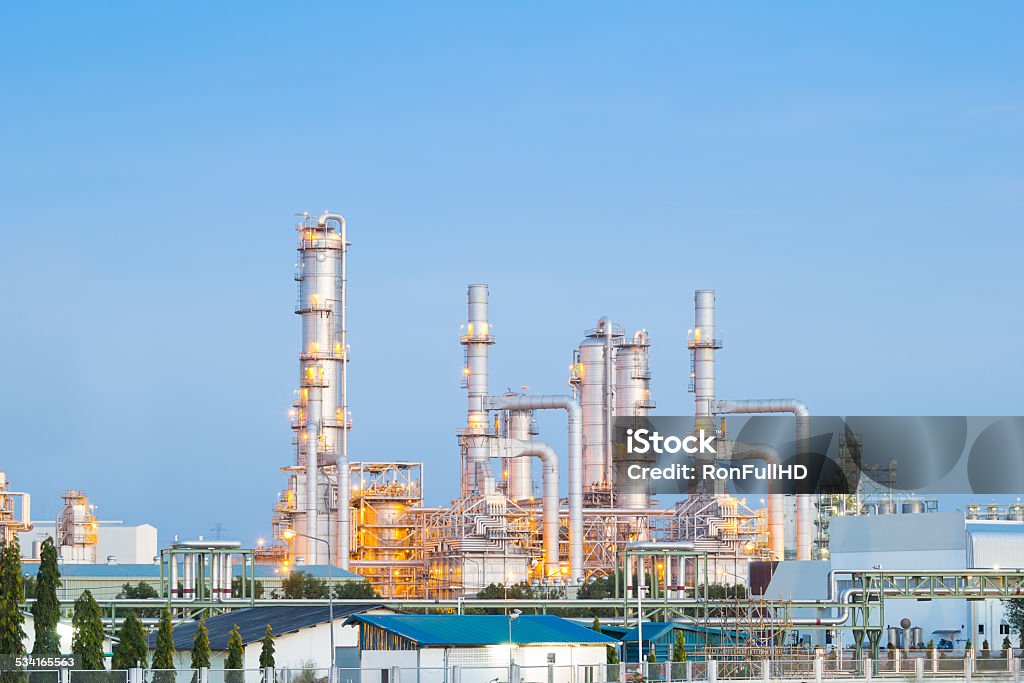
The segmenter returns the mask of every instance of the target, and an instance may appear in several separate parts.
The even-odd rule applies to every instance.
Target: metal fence
[[[941,681],[970,681],[976,678],[985,683],[1022,683],[1022,660],[1016,656],[981,658],[962,653],[958,656],[932,651],[884,657],[877,660],[819,656],[769,660],[750,659],[628,663],[583,665],[512,666],[452,666],[445,668],[374,668],[330,670],[321,668],[228,670],[143,670],[89,671],[71,670],[27,672],[19,677],[18,683],[649,683],[716,683],[720,681],[759,681],[763,683],[839,681],[858,683],[881,679],[889,683],[930,680]]]

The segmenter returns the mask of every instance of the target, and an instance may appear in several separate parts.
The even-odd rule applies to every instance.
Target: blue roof
[[[93,577],[99,578],[114,577],[124,578],[128,577],[135,578],[160,578],[160,566],[156,564],[70,564],[60,563],[59,570],[62,577],[82,577],[86,578]],[[22,573],[34,575],[38,572],[39,563],[22,563]]]
[[[269,606],[245,608],[205,619],[212,651],[222,651],[227,649],[227,641],[233,626],[237,624],[244,644],[255,642],[264,637],[266,626],[270,625],[275,636],[289,633],[329,621],[330,606]],[[174,627],[174,646],[176,650],[191,650],[195,633],[198,627],[198,621],[186,621]],[[380,604],[369,603],[365,604],[340,604],[334,606],[334,617],[335,621],[359,612],[379,608]],[[155,628],[149,632],[149,648],[155,648],[157,632]]]
[[[345,624],[369,624],[412,641],[421,646],[466,646],[508,644],[509,640],[509,618],[505,615],[369,615],[359,614],[349,618]],[[616,640],[573,622],[551,615],[521,615],[512,622],[512,640],[518,644],[615,644]]]

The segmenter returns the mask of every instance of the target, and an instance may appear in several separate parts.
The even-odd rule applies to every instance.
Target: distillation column
[[[587,331],[575,354],[575,360],[570,381],[582,410],[583,422],[583,489],[591,504],[611,507],[612,461],[611,455],[612,433],[612,421],[615,409],[614,388],[614,352],[623,340],[622,329],[603,316],[595,328]]]
[[[344,393],[344,377],[348,349],[343,326],[344,262],[347,247],[344,218],[329,214],[316,221],[307,218],[298,227],[298,261],[296,274],[299,290],[296,312],[302,320],[302,345],[300,355],[300,387],[295,409],[296,448],[297,464],[303,468],[302,485],[296,492],[300,499],[295,520],[299,533],[330,541],[343,565],[347,565],[348,551],[347,532],[344,545],[340,540],[342,524],[332,529],[330,524],[331,502],[329,473],[337,472],[340,480],[349,468],[338,466],[348,424]],[[307,564],[318,565],[331,561],[324,545],[296,535],[294,555],[305,557]],[[349,497],[339,494],[340,508],[347,510]],[[340,232],[334,229],[331,222],[339,224]]]
[[[649,361],[650,339],[646,330],[639,330],[634,333],[632,337],[622,343],[615,353],[615,404],[614,413],[616,418],[645,418],[656,405],[650,396],[650,377]],[[617,505],[624,508],[645,509],[651,504],[649,492],[635,492],[623,490],[619,491]]]
[[[495,493],[493,474],[490,468],[487,430],[488,408],[486,403],[488,394],[488,346],[495,343],[488,320],[488,287],[484,284],[471,284],[468,288],[468,314],[467,323],[460,341],[465,347],[465,363],[464,372],[468,399],[466,428],[461,435],[465,452],[465,466],[462,493],[463,497]]]
[[[506,480],[506,488],[508,499],[515,501],[523,501],[534,497],[532,475],[532,459],[528,457],[508,457],[505,464]],[[506,415],[507,425],[506,431],[509,439],[526,442],[531,440],[538,434],[533,425],[533,411],[508,411]]]

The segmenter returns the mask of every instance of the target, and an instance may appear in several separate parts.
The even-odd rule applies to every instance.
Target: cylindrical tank
[[[986,518],[990,520],[1000,520],[1000,504],[993,503],[986,506]]]
[[[902,514],[919,514],[925,512],[925,506],[924,502],[918,499],[907,499],[902,504]]]
[[[980,507],[976,504],[970,504],[966,506],[966,511],[965,515],[967,520],[975,520],[979,519],[980,513]]]
[[[887,634],[887,641],[890,649],[898,649],[902,647],[903,631],[901,628],[891,626],[886,628]]]
[[[570,382],[576,393],[582,410],[583,444],[583,480],[584,492],[610,488],[610,422],[614,408],[612,401],[613,361],[614,349],[623,342],[623,330],[606,318],[601,318],[594,329],[587,331],[577,351]]]
[[[880,515],[890,515],[896,513],[896,509],[895,504],[891,501],[887,500],[883,500],[878,503],[877,513]]]
[[[923,634],[923,629],[919,626],[910,627],[910,641],[908,647],[913,648],[920,648],[924,647]]]

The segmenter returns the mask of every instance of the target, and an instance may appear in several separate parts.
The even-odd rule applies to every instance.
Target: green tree
[[[148,646],[148,640],[145,628],[137,615],[132,613],[123,621],[119,633],[119,642],[114,652],[112,663],[112,669],[121,670],[138,667],[143,668],[147,667]]]
[[[677,630],[676,639],[674,644],[672,656],[672,661],[677,662],[687,662],[687,654],[685,644],[685,636],[683,630]]]
[[[1024,598],[1015,598],[1003,600],[1004,608],[1004,618],[1011,628],[1011,630],[1020,634],[1022,647],[1024,647]]]
[[[232,597],[237,598],[242,598],[244,588],[246,598],[253,597],[260,600],[264,594],[264,585],[260,580],[256,580],[251,588],[247,579],[243,587],[243,577],[239,576],[232,577]],[[251,591],[255,595],[250,595]]]
[[[0,545],[0,653],[14,655],[25,654],[24,641],[24,616],[21,610],[21,603],[25,600],[23,580],[21,573],[20,548],[16,540]],[[24,680],[23,673],[15,671],[5,671],[0,674],[0,682],[9,683]]]
[[[244,655],[244,646],[238,625],[234,624],[229,636],[227,646],[227,656],[225,666],[226,671],[225,678],[225,683],[243,683]]]
[[[327,582],[310,575],[303,571],[293,571],[282,582],[282,590],[286,599],[322,599],[328,597]]]
[[[988,640],[984,638],[980,655],[983,658],[989,658],[991,653],[990,652],[990,645]]]
[[[966,642],[964,650],[964,659],[968,658],[972,649],[972,642],[969,638]]]
[[[74,604],[72,622],[73,630],[72,651],[78,658],[78,666],[85,670],[98,670],[104,668],[104,635],[101,609],[89,590],[84,590]]]
[[[274,660],[275,649],[274,640],[271,626],[267,624],[265,634],[261,642],[261,651],[259,661],[259,665],[261,669],[268,668],[273,668],[275,665],[275,658]]]
[[[165,607],[161,615],[157,634],[156,645],[151,666],[156,671],[153,677],[153,683],[175,683],[175,667],[173,659],[175,654],[171,611]]]
[[[654,646],[653,647],[653,643],[650,648],[648,653],[647,660],[650,663],[655,663],[658,661]]]
[[[139,582],[136,586],[129,583],[123,584],[121,590],[115,597],[121,599],[152,599],[160,597],[158,591],[151,584],[144,582]],[[143,618],[156,618],[160,613],[161,607],[153,607],[151,608],[129,608],[124,611],[133,613]]]
[[[606,649],[606,662],[609,664],[619,664],[619,658],[617,648],[614,646],[608,646]]]
[[[334,585],[333,593],[336,599],[361,599],[365,598],[372,599],[379,597],[374,587],[371,583],[364,581],[345,581]]]
[[[61,583],[54,540],[48,536],[41,545],[40,563],[35,584],[36,600],[32,607],[34,626],[34,640],[32,654],[40,656],[60,654],[60,639],[56,628],[60,618],[60,605],[57,593]]]
[[[935,644],[933,639],[930,639],[927,644],[926,649],[930,652],[935,649]]]
[[[208,630],[204,620],[200,619],[193,639],[193,643],[191,653],[190,668],[194,670],[192,679],[193,683],[198,683],[198,669],[203,668],[209,668],[211,655]]]
[[[600,619],[599,617],[595,615],[590,629],[598,633],[602,633]]]
[[[1012,646],[1009,636],[1005,636],[1002,642],[1001,651],[1000,656],[1004,658],[1007,657]]]

